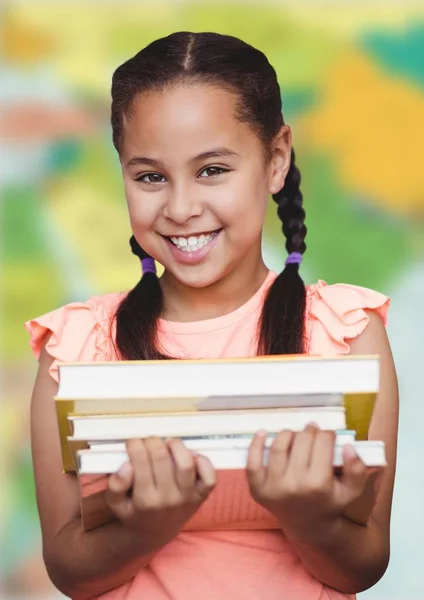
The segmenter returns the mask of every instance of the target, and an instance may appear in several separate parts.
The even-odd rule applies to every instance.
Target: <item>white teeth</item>
[[[183,237],[170,237],[171,241],[181,250],[187,252],[192,252],[198,250],[212,240],[218,233],[214,232],[210,234],[202,234],[198,236],[191,236],[187,238]]]

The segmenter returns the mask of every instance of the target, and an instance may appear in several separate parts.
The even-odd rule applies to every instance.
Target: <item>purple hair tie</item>
[[[156,275],[157,271],[156,270],[156,266],[155,261],[152,257],[147,257],[142,259],[141,258],[142,274],[144,275],[147,273],[152,273]]]
[[[302,262],[303,256],[301,253],[297,252],[293,252],[288,255],[288,256],[285,262],[285,265],[292,264],[299,264]]]

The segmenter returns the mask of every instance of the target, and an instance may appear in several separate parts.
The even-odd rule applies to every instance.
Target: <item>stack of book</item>
[[[78,363],[62,363],[59,367],[60,382],[55,402],[58,419],[64,472],[76,472],[80,483],[82,518],[84,529],[88,530],[106,523],[114,518],[104,499],[108,476],[128,460],[126,445],[127,439],[153,436],[181,438],[188,449],[208,457],[218,472],[218,485],[192,519],[186,524],[185,529],[211,529],[276,528],[277,524],[271,515],[249,497],[245,469],[248,451],[254,433],[260,429],[268,431],[263,459],[267,463],[268,449],[278,432],[284,429],[300,431],[310,422],[314,422],[322,429],[336,431],[333,464],[336,474],[342,467],[342,448],[345,443],[353,444],[358,454],[368,468],[370,493],[352,508],[351,516],[360,522],[366,522],[372,507],[373,476],[386,466],[384,442],[367,440],[369,425],[379,385],[379,358],[375,356],[345,356],[329,357],[292,355],[259,357],[243,359],[138,361]]]

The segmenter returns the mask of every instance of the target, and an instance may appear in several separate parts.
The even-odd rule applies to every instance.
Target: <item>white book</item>
[[[72,400],[96,398],[106,399],[119,398],[194,398],[199,399],[215,396],[274,396],[292,394],[323,394],[340,393],[345,394],[376,393],[379,387],[379,357],[350,355],[329,357],[301,355],[272,356],[237,359],[140,361],[97,362],[93,363],[65,363],[59,365],[59,385],[56,399]]]
[[[128,459],[128,455],[125,449],[92,449],[76,451],[79,475],[108,474],[116,472]],[[246,467],[248,452],[248,447],[220,448],[199,448],[199,453],[207,457],[211,462],[215,469],[219,470],[242,469]],[[353,445],[358,455],[367,467],[386,467],[385,448],[384,441],[355,441]],[[342,451],[345,444],[334,444],[333,467],[337,468],[343,465]],[[264,453],[264,465],[268,462],[269,444],[267,444]]]
[[[309,422],[313,421],[322,429],[337,430],[346,428],[345,407],[327,407],[253,410],[249,411],[239,410],[215,411],[207,413],[198,412],[161,415],[154,414],[132,415],[81,416],[71,415],[67,417],[71,427],[71,435],[75,438],[90,440],[108,440],[136,438],[142,438],[151,436],[170,437],[194,436],[216,434],[251,434],[261,429],[271,432],[276,432],[285,429],[296,431],[302,430]]]
[[[253,439],[253,435],[249,434],[240,434],[242,435],[208,436],[200,436],[185,438],[180,438],[186,447],[190,450],[198,452],[205,450],[218,448],[219,449],[245,449],[249,447]],[[87,440],[87,447],[95,451],[126,451],[126,440],[113,440],[109,441],[97,440]],[[349,430],[338,430],[336,433],[336,444],[354,443],[355,439],[355,431]],[[269,432],[265,444],[267,448],[271,445],[277,434]],[[79,441],[83,441],[69,436],[68,442]]]

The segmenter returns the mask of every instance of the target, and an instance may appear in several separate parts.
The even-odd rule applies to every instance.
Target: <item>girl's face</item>
[[[277,193],[283,186],[290,160],[290,128],[283,127],[273,147],[273,158],[265,165],[262,143],[249,127],[235,119],[235,96],[224,89],[199,84],[168,89],[164,92],[147,94],[138,98],[130,116],[124,120],[123,143],[120,157],[131,226],[138,243],[165,268],[166,274],[191,287],[203,287],[213,284],[241,265],[259,265],[261,261],[261,236],[269,193]]]

